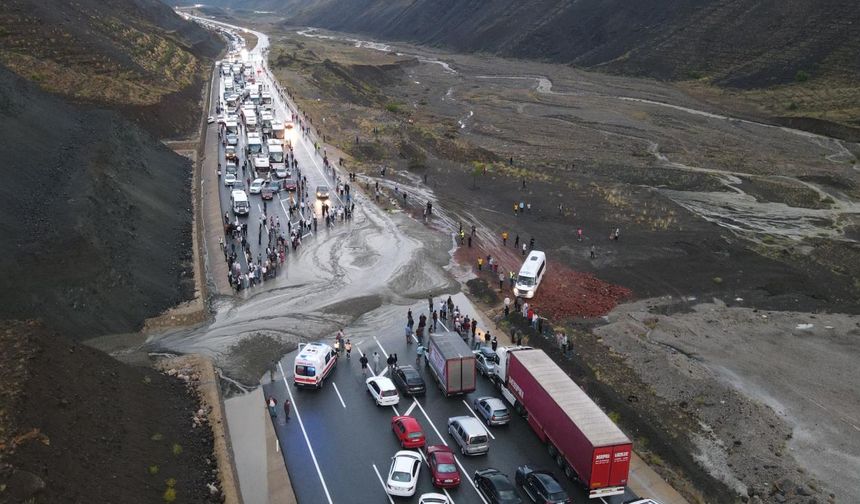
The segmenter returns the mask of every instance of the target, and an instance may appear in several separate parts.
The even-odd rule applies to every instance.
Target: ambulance
[[[295,359],[294,370],[294,385],[297,387],[310,387],[321,388],[325,379],[331,374],[336,366],[337,360],[337,354],[333,348],[325,343],[315,342],[307,344],[300,349],[298,354]]]

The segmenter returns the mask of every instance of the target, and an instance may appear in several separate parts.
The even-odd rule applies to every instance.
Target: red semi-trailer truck
[[[553,360],[541,350],[524,347],[506,347],[497,349],[499,363],[496,367],[497,382],[505,397],[517,411],[526,416],[530,425],[547,447],[567,476],[580,481],[588,489],[590,499],[623,494],[627,483],[632,447],[631,441]]]
[[[441,332],[430,335],[428,346],[427,361],[434,377],[443,393],[447,396],[469,393],[476,389],[476,365],[474,355],[469,347],[463,341],[460,335],[454,332]]]

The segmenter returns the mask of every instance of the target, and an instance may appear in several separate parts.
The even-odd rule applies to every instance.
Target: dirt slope
[[[39,318],[73,338],[86,338],[108,333],[136,331],[145,319],[193,295],[192,279],[186,269],[191,252],[190,162],[163,146],[157,140],[115,112],[67,104],[62,99],[48,95],[0,67],[0,135],[4,139],[0,153],[11,175],[0,188],[0,227],[5,238],[0,243],[0,253],[4,258],[0,272],[5,287],[0,294],[0,318]]]
[[[169,487],[174,489],[176,502],[213,502],[207,484],[216,481],[211,460],[213,447],[211,431],[205,427],[192,428],[192,417],[197,409],[197,400],[189,395],[184,382],[149,369],[125,365],[94,349],[74,343],[33,323],[13,322],[0,325],[0,364],[0,503],[116,502],[131,503],[164,502]]]

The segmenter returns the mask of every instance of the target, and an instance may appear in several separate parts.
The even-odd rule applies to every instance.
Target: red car
[[[426,458],[432,474],[432,481],[434,486],[441,488],[453,488],[459,486],[460,482],[460,476],[452,450],[448,447],[444,445],[432,445],[426,447]]]
[[[403,448],[419,448],[425,446],[425,436],[421,427],[415,418],[408,416],[394,416],[391,421],[392,429],[400,442]]]

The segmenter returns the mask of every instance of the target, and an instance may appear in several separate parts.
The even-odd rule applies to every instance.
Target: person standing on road
[[[380,361],[379,355],[377,351],[374,351],[373,357],[374,365],[374,373],[378,373],[379,359]]]
[[[595,245],[592,244],[590,248],[590,259],[594,260],[596,256],[595,251]]]
[[[360,363],[363,375],[366,376],[367,374],[368,358],[363,353],[360,358]]]
[[[477,329],[477,321],[476,319],[472,319],[471,324],[471,328],[472,338],[475,338]]]
[[[506,296],[504,299],[504,317],[507,319],[509,315],[510,311],[510,306],[511,302],[510,298]]]
[[[499,283],[499,287],[500,293],[503,289],[504,281],[504,275],[503,273],[499,273],[498,278]]]
[[[268,407],[270,415],[273,419],[277,417],[277,409],[276,411],[277,400],[273,397],[275,396],[270,396],[268,402]]]
[[[433,310],[433,300],[432,295],[428,295],[428,310],[431,311]]]
[[[508,233],[507,231],[503,231],[501,235],[503,242],[503,246],[506,246],[506,242],[508,238]]]
[[[387,358],[386,360],[389,370],[393,370],[394,364],[394,355],[392,354],[390,354]]]
[[[347,339],[345,344],[346,356],[349,361],[351,357],[351,353],[352,345],[349,339]]]
[[[283,406],[285,417],[285,421],[289,422],[290,416],[290,412],[291,402],[289,398],[286,398]]]
[[[496,351],[498,344],[497,338],[494,334],[491,339],[491,347],[494,352]],[[487,336],[489,336],[489,333],[487,333]]]
[[[432,321],[431,332],[435,332],[437,330],[438,316],[438,312],[434,310],[432,314]]]
[[[412,328],[408,323],[405,327],[404,333],[406,340],[407,345],[411,344]]]
[[[416,366],[420,364],[421,357],[424,355],[426,350],[424,346],[420,345],[419,345],[416,350]]]
[[[521,247],[522,253],[523,258],[526,254],[527,249],[527,245],[524,241],[522,244],[522,249]]]

